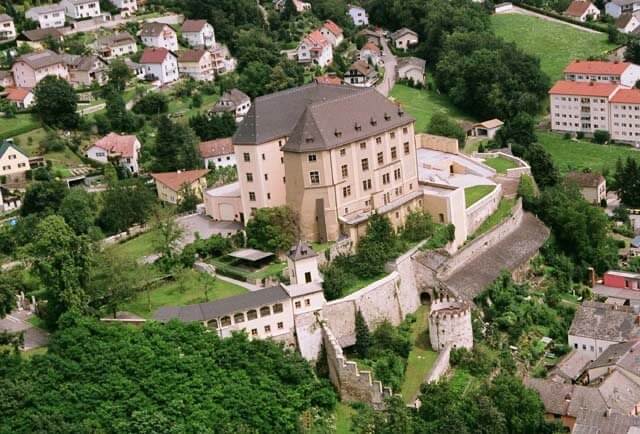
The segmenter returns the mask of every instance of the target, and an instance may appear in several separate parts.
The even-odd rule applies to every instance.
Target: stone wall
[[[323,338],[321,327],[317,311],[313,312],[307,312],[302,314],[296,315],[294,319],[298,349],[303,357],[307,360],[313,361],[317,359],[322,344]]]
[[[441,280],[446,280],[453,273],[472,259],[482,254],[482,252],[502,240],[505,236],[518,229],[523,217],[522,201],[519,199],[512,209],[511,216],[488,232],[468,243],[446,262],[445,267],[439,275]]]
[[[352,361],[348,361],[344,355],[341,346],[330,329],[326,324],[322,324],[322,334],[327,356],[330,378],[332,383],[339,393],[342,401],[358,401],[370,404],[374,409],[381,409],[384,405],[384,400],[392,395],[392,391],[389,387],[384,387],[380,381],[373,380],[371,372],[367,371],[360,371],[356,363]]]
[[[105,247],[127,240],[137,235],[145,232],[151,228],[147,225],[134,225],[128,229],[128,230],[106,238],[101,241],[102,246]]]
[[[497,184],[495,189],[470,207],[466,209],[466,218],[467,234],[473,234],[480,225],[492,214],[497,210],[502,196],[502,185]]]
[[[440,351],[436,360],[431,370],[427,375],[425,382],[428,383],[436,382],[448,371],[450,358],[451,346],[448,346],[441,351]]]

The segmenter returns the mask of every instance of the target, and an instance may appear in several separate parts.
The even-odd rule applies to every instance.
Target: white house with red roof
[[[370,58],[373,65],[378,64],[381,59],[382,52],[381,51],[377,44],[372,41],[368,41],[359,51],[359,59],[369,62]]]
[[[174,204],[178,204],[182,201],[184,189],[189,189],[198,197],[202,200],[204,191],[207,185],[206,179],[207,169],[196,169],[194,170],[158,173],[152,173],[151,175],[155,182],[158,196],[160,200]]]
[[[205,20],[185,20],[182,26],[182,35],[191,47],[196,48],[211,48],[216,45],[214,27]]]
[[[344,38],[343,29],[331,20],[326,20],[323,24],[319,29],[320,33],[331,43],[333,47],[337,47],[343,42]]]
[[[95,142],[86,152],[86,157],[94,161],[105,164],[110,161],[114,161],[121,166],[125,167],[133,174],[137,174],[139,170],[138,160],[141,144],[135,135],[121,135],[112,132]]]
[[[177,51],[179,47],[176,32],[167,24],[156,22],[147,22],[144,23],[140,32],[140,36],[142,41],[145,46],[150,47],[164,48],[173,51]]]
[[[600,15],[600,10],[594,5],[590,1],[580,0],[573,0],[565,11],[564,14],[569,17],[581,22],[585,22],[589,20],[597,20]]]
[[[161,85],[163,85],[175,81],[179,78],[179,70],[176,56],[170,51],[164,48],[145,48],[140,59],[139,64],[143,66],[145,73],[145,77],[159,81]]]
[[[597,82],[606,82],[624,85],[622,86],[633,87],[640,78],[640,66],[631,63],[625,62],[589,61],[579,60],[575,60],[568,65],[564,71],[565,80],[584,82],[592,81]]]
[[[203,49],[194,49],[181,52],[178,58],[178,65],[180,74],[192,77],[193,79],[201,81],[210,81],[214,79],[214,70],[212,56],[210,52]]]
[[[11,102],[15,104],[17,108],[21,109],[25,109],[30,107],[34,102],[35,98],[31,88],[18,87],[18,88],[13,87],[6,89],[6,99]]]
[[[234,150],[231,139],[230,137],[201,142],[199,145],[199,149],[200,155],[204,162],[205,168],[209,169],[236,165],[236,160]]]
[[[316,64],[323,68],[328,66],[332,63],[333,55],[332,45],[322,34],[319,30],[314,30],[305,37],[298,46],[297,51],[297,58],[299,63],[310,64]]]

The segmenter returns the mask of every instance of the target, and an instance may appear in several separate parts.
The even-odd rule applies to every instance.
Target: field
[[[423,305],[415,313],[417,320],[412,326],[412,337],[414,345],[409,355],[407,362],[407,367],[404,375],[405,379],[401,389],[402,396],[405,403],[409,404],[419,391],[420,386],[423,382],[427,374],[431,369],[437,357],[438,353],[434,351],[430,348],[428,331],[427,326],[428,307]]]
[[[415,89],[405,85],[396,84],[392,90],[390,96],[403,105],[407,112],[416,119],[415,129],[416,133],[425,132],[433,114],[437,112],[444,112],[449,116],[458,119],[471,120],[450,103],[446,95],[442,95],[435,92],[424,89]]]
[[[508,169],[519,167],[514,161],[501,156],[493,158],[487,158],[484,162],[484,164],[494,169],[501,174],[505,174]]]
[[[176,276],[176,280],[164,283],[150,290],[149,294],[145,291],[140,292],[135,299],[122,308],[123,310],[131,312],[146,318],[151,317],[154,311],[163,306],[180,306],[225,298],[245,293],[246,289],[219,279],[215,279],[206,274],[193,270],[186,270]],[[208,301],[204,289],[206,283],[208,287]]]
[[[40,127],[40,123],[30,114],[18,114],[13,118],[0,117],[0,139],[6,139],[29,131]]]
[[[468,208],[490,193],[495,189],[495,185],[478,185],[474,186],[465,188],[465,198],[466,208]]]
[[[558,134],[546,132],[537,132],[538,140],[551,155],[562,174],[572,170],[578,170],[587,168],[602,173],[603,169],[607,168],[611,171],[615,169],[615,165],[618,158],[626,159],[628,157],[632,157],[640,161],[640,152],[628,146],[608,145],[601,145],[582,140],[567,140]]]
[[[135,261],[143,257],[154,253],[154,242],[158,233],[154,230],[150,230],[122,243],[116,244],[110,248],[115,255],[124,257],[130,260]]]
[[[616,47],[607,41],[607,35],[603,33],[591,33],[573,28],[564,24],[548,21],[532,16],[517,14],[501,14],[491,16],[493,27],[497,36],[514,43],[526,52],[540,58],[542,70],[554,81],[561,78],[563,70],[572,59],[585,59],[591,56],[601,55]]]

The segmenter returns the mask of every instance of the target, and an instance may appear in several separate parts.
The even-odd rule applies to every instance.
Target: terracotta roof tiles
[[[554,86],[549,90],[549,94],[566,95],[585,96],[608,97],[614,93],[618,89],[618,85],[606,83],[580,82],[561,80],[556,82]]]
[[[194,170],[172,172],[152,173],[151,176],[158,182],[166,186],[174,191],[179,191],[185,184],[189,185],[206,175],[209,171],[206,169],[198,169]]]

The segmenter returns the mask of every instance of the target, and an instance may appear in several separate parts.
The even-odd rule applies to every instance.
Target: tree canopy
[[[298,238],[298,226],[297,217],[293,211],[289,207],[281,206],[282,207],[264,208],[258,209],[255,214],[249,221],[246,226],[247,246],[270,252],[281,252],[286,251],[294,245]]]
[[[34,107],[34,111],[46,125],[58,128],[73,129],[78,125],[79,117],[78,112],[76,114],[78,97],[69,83],[64,79],[49,75],[40,81],[34,89],[35,102]]]

